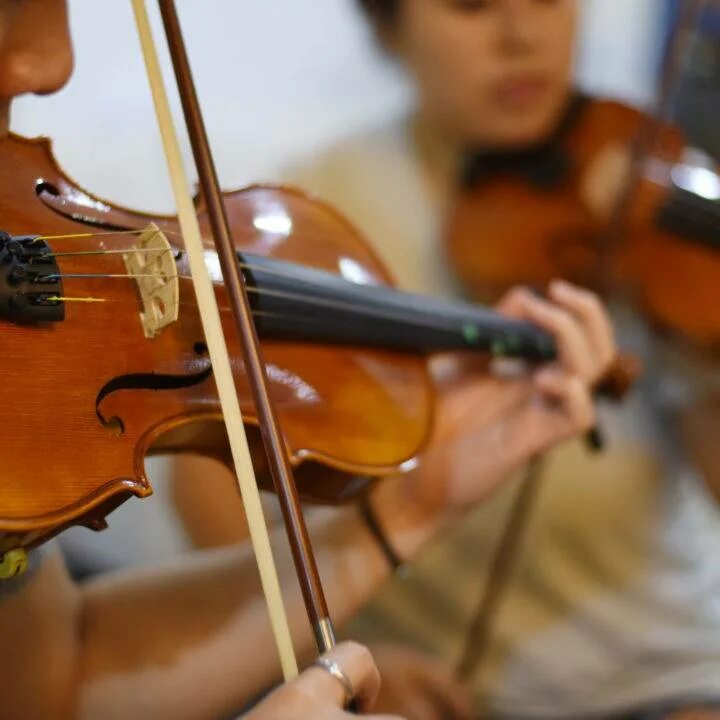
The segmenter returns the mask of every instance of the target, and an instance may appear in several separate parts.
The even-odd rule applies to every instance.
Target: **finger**
[[[592,365],[589,341],[580,324],[570,312],[544,299],[525,287],[516,287],[507,293],[497,306],[497,310],[509,316],[535,323],[555,336],[562,361],[573,371],[590,380],[594,379],[595,371]]]
[[[524,305],[526,298],[534,295],[533,291],[524,286],[516,286],[503,295],[501,299],[495,304],[494,308],[496,311],[509,317],[520,319],[524,318]]]
[[[608,314],[598,296],[593,292],[583,289],[561,280],[551,282],[549,289],[549,294],[552,299],[566,309],[573,313],[586,330],[590,338],[600,370],[599,374],[605,371],[617,355],[616,345],[613,328]]]
[[[594,407],[589,389],[582,379],[557,368],[548,367],[537,372],[533,378],[533,382],[538,392],[545,401],[558,407],[567,418],[567,425],[568,435],[590,430],[594,426],[595,416]]]
[[[522,318],[539,326],[554,336],[558,347],[560,361],[566,368],[589,382],[595,380],[598,371],[592,359],[592,349],[587,335],[580,324],[570,312],[546,300],[528,293],[524,293],[516,297],[517,306],[522,312]]]
[[[353,688],[353,698],[359,711],[366,711],[375,703],[380,687],[380,676],[371,654],[367,648],[355,642],[346,642],[338,645],[322,657],[338,664]],[[293,682],[301,685],[303,690],[319,699],[328,699],[341,708],[345,705],[346,691],[343,683],[324,668],[317,666],[312,666]]]

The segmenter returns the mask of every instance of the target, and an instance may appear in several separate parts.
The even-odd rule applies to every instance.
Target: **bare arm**
[[[279,680],[278,664],[252,552],[246,543],[233,548],[200,552],[183,559],[174,566],[145,572],[121,573],[89,583],[82,592],[84,633],[81,660],[80,716],[87,718],[191,718],[222,717],[240,709],[254,695]],[[353,510],[342,511],[323,523],[314,536],[316,557],[335,623],[343,623],[367,600],[389,572],[386,561]],[[287,609],[297,651],[309,659],[313,644],[283,531],[274,532],[274,546]],[[417,513],[397,525],[404,551],[411,554],[435,532],[436,520]],[[402,501],[397,492],[382,491],[390,504]]]
[[[0,718],[44,717],[102,719],[141,717],[145,720],[202,720],[230,714],[278,678],[278,668],[252,554],[245,543],[231,548],[199,552],[161,569],[112,575],[77,588],[68,578],[60,558],[51,558],[24,591],[0,604],[0,664],[6,692]],[[537,299],[526,296],[513,299],[514,309],[563,334],[563,358],[557,367],[525,381],[482,380],[462,381],[466,374],[447,371],[435,441],[417,469],[381,485],[372,501],[399,554],[409,559],[451,519],[483,498],[506,474],[541,449],[588,427],[593,418],[587,385],[598,370],[589,359],[607,355],[583,340],[581,312],[577,322],[567,313],[553,314]],[[313,534],[316,555],[333,616],[338,625],[350,617],[390,572],[386,562],[353,508],[331,516]],[[307,657],[313,649],[295,576],[281,531],[277,531],[274,547],[298,653]]]
[[[80,593],[68,577],[59,552],[44,561],[38,574],[21,592],[0,596],[0,636],[3,640],[0,667],[5,683],[0,711],[1,720],[56,720],[75,717],[73,691],[76,687],[78,662],[82,647],[78,640],[82,634]],[[291,684],[283,686],[261,703],[247,716],[247,720],[349,720],[352,716],[342,711],[344,692],[337,680],[322,670],[314,668],[304,673]],[[360,706],[366,711],[372,707],[379,688],[379,677],[371,657],[366,649],[353,643],[343,643],[330,654],[330,658],[339,663],[352,683]],[[134,695],[134,702],[125,706],[105,705],[92,715],[99,717],[146,717],[141,694],[145,689],[141,686],[126,688]],[[176,711],[167,697],[167,709],[163,708],[163,717],[184,717],[188,715]],[[211,704],[192,716],[207,718],[216,717]],[[373,716],[377,720],[393,720],[388,716]],[[47,602],[52,602],[53,612],[47,612]],[[129,706],[133,715],[123,715]],[[113,699],[110,695],[105,701],[112,704]]]
[[[45,560],[40,571],[22,591],[0,603],[0,636],[6,640],[0,651],[0,669],[6,682],[5,702],[0,707],[0,718],[85,718],[89,720],[141,717],[147,720],[191,720],[229,716],[259,692],[279,680],[277,662],[252,553],[246,542],[235,547],[196,552],[167,567],[113,574],[77,587],[68,577],[59,553]],[[367,600],[389,573],[388,564],[353,508],[320,517],[313,534],[316,556],[335,623],[342,624]],[[384,526],[402,557],[411,558],[454,512],[426,506],[427,497],[417,494],[419,477],[414,474],[384,483],[372,499]],[[277,560],[296,647],[308,659],[313,645],[282,529],[274,531]]]
[[[85,643],[82,655],[82,705],[85,717],[93,718],[106,706],[117,708],[117,717],[142,715],[147,718],[198,718],[230,712],[277,678],[277,664],[252,556],[246,543],[236,547],[197,555],[177,566],[139,576],[121,575],[93,582],[84,592]],[[585,333],[583,314],[575,309],[590,301],[585,293],[572,298],[567,312],[526,294],[512,296],[507,303],[514,311],[549,327],[562,339],[562,362],[527,380],[479,379],[468,381],[463,368],[445,367],[441,383],[443,395],[434,441],[417,469],[381,484],[372,501],[395,549],[408,560],[449,521],[484,498],[510,472],[539,451],[565,437],[588,429],[593,419],[588,387],[613,355],[610,339],[602,348],[603,325]],[[388,564],[353,508],[322,518],[313,531],[315,552],[334,620],[339,625],[353,615],[389,574]],[[274,546],[298,654],[308,657],[314,648],[282,531],[276,530]],[[592,300],[589,318],[600,312]]]
[[[21,589],[16,591],[0,588],[0,676],[4,679],[0,711],[0,720],[29,720],[33,718],[73,718],[74,695],[78,663],[81,650],[79,639],[81,632],[80,618],[82,605],[81,594],[67,574],[61,555],[56,550],[44,558],[37,573],[25,581]]]
[[[78,586],[68,577],[61,555],[54,551],[20,591],[0,598],[0,666],[5,688],[0,709],[1,720],[28,718],[116,718],[141,717],[146,720],[215,718],[229,715],[279,679],[278,665],[252,553],[245,543],[235,548],[205,551],[181,558],[176,564],[157,569],[119,573]],[[386,562],[352,509],[324,519],[315,539],[316,554],[336,623],[347,619],[389,573]],[[297,649],[309,658],[313,645],[291,562],[280,530],[275,533],[276,556]],[[403,550],[409,554],[436,530],[435,520],[405,511],[396,528]],[[380,492],[390,512],[393,504],[405,500],[393,488]]]

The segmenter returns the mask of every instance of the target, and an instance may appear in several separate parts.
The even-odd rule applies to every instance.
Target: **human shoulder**
[[[402,172],[412,160],[408,137],[408,118],[404,115],[397,115],[380,122],[376,122],[357,131],[335,140],[326,146],[291,163],[282,174],[285,181],[322,196],[333,195],[343,188],[366,188],[368,181],[383,174]]]

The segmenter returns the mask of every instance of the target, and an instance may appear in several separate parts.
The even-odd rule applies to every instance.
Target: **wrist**
[[[389,543],[400,561],[405,562],[410,561],[424,545],[451,521],[452,514],[448,512],[443,503],[430,497],[422,488],[422,480],[414,469],[405,474],[386,479],[379,486],[370,498],[376,519]]]

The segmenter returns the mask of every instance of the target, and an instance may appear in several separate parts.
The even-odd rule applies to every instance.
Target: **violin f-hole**
[[[123,420],[119,416],[106,417],[101,410],[101,405],[104,399],[114,393],[126,390],[139,390],[162,391],[175,390],[193,387],[206,381],[212,374],[212,368],[208,361],[208,366],[199,372],[183,376],[152,373],[137,373],[118,376],[105,383],[96,396],[96,414],[103,427],[116,436],[124,435],[125,427]],[[196,343],[196,352],[201,343]]]

